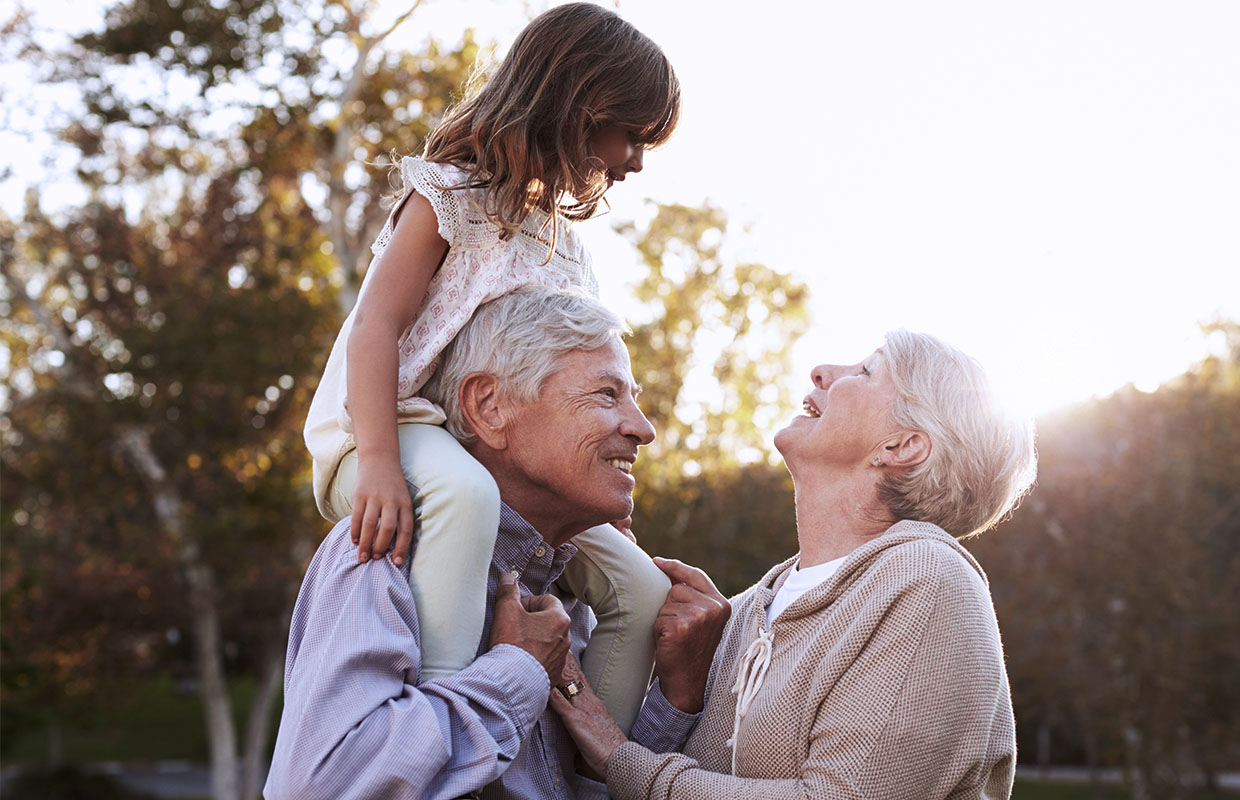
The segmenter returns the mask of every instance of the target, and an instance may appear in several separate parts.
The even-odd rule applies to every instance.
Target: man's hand
[[[654,563],[667,574],[673,585],[654,625],[656,641],[655,668],[663,694],[672,705],[687,713],[701,712],[709,668],[731,612],[730,603],[718,591],[708,576],[701,570],[676,560],[656,557]]]
[[[570,620],[560,601],[551,595],[521,597],[515,574],[501,573],[497,588],[490,645],[512,644],[533,655],[543,666],[552,685],[559,683],[569,649],[569,630]]]

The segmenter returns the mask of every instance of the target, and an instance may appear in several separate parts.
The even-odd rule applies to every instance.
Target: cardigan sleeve
[[[656,754],[632,742],[619,747],[608,766],[608,785],[616,800],[800,800],[807,797],[828,800],[910,800],[1009,797],[1014,764],[1014,728],[997,627],[984,581],[963,559],[946,548],[929,546],[934,554],[927,565],[923,548],[918,559],[925,567],[912,571],[899,555],[874,565],[873,585],[885,587],[865,609],[872,618],[864,646],[826,695],[814,718],[800,775],[776,779],[737,777],[702,769],[696,760],[680,754]],[[748,766],[742,756],[739,768],[743,775]]]

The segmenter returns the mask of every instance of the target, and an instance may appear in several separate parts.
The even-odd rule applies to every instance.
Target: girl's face
[[[611,124],[600,127],[588,137],[588,145],[591,155],[603,162],[604,168],[611,181],[623,181],[628,173],[642,171],[644,149],[642,145],[634,144],[628,131],[617,125]]]

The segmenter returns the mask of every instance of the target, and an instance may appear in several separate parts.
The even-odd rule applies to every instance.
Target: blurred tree
[[[352,304],[372,239],[385,214],[387,149],[413,153],[467,75],[478,49],[468,34],[459,48],[396,54],[381,45],[419,4],[411,1],[396,17],[377,23],[378,2],[262,0],[127,0],[109,9],[105,28],[49,51],[19,15],[4,30],[4,48],[38,67],[45,85],[74,86],[81,104],[58,128],[88,199],[79,208],[46,212],[33,194],[22,219],[3,223],[3,364],[4,522],[7,530],[3,582],[6,701],[36,692],[63,710],[106,688],[103,678],[136,652],[157,663],[167,629],[190,630],[210,744],[215,798],[255,797],[273,703],[278,696],[288,613],[309,547],[324,530],[305,487],[308,465],[299,436],[305,410],[342,313]],[[258,684],[238,782],[237,738],[225,683],[228,672],[252,673]]]
[[[738,261],[730,253],[726,214],[710,203],[699,207],[660,204],[648,225],[622,224],[616,228],[633,243],[646,271],[635,292],[653,316],[636,325],[630,344],[635,376],[643,386],[642,405],[659,434],[637,465],[636,529],[650,552],[681,557],[707,569],[725,591],[739,591],[758,577],[777,559],[773,554],[791,555],[797,550],[790,481],[782,464],[773,460],[764,438],[797,407],[789,350],[809,326],[808,288],[790,277],[761,264]]]
[[[1018,718],[1063,735],[1091,764],[1123,764],[1135,798],[1186,797],[1240,760],[1240,442],[1240,324],[1219,321],[1206,330],[1225,339],[1224,354],[1210,358],[1151,394],[1130,388],[1043,420],[1039,428],[1040,482],[1029,503],[996,533],[971,543],[990,574],[1008,651]]]

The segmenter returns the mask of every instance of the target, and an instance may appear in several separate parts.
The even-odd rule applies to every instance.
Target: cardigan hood
[[[947,532],[932,523],[917,521],[905,520],[897,522],[881,535],[859,547],[849,554],[833,576],[804,594],[782,612],[775,621],[777,625],[812,615],[830,606],[862,577],[871,566],[893,548],[911,542],[928,540],[941,543],[959,555],[966,564],[977,573],[988,588],[988,582],[983,570],[972,554]],[[773,567],[753,588],[753,602],[763,609],[768,608],[778,590],[790,574],[797,557],[793,557]]]

